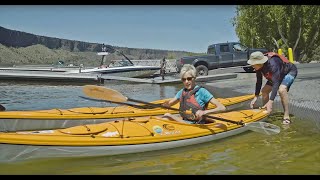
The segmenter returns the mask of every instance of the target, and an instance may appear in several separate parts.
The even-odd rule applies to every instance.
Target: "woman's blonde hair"
[[[192,76],[192,77],[196,78],[196,69],[193,65],[189,64],[185,64],[181,69],[180,73],[180,77],[181,79],[184,75],[185,74],[188,72],[190,72]]]

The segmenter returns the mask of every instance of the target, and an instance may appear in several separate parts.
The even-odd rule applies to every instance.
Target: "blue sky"
[[[29,5],[25,6],[17,5],[0,5],[0,25],[6,28],[45,36],[96,43],[103,43],[115,46],[134,48],[144,48],[170,50],[177,50],[195,52],[205,52],[208,45],[215,43],[230,41],[239,41],[234,28],[231,23],[231,18],[235,17],[235,5],[130,5],[73,5],[55,6]]]

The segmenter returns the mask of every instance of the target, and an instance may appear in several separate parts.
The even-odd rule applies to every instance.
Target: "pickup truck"
[[[208,75],[208,71],[214,69],[232,67],[241,66],[247,72],[252,72],[255,70],[247,64],[247,60],[248,60],[251,53],[255,51],[260,51],[265,54],[269,50],[262,48],[250,48],[238,42],[228,42],[226,43],[220,43],[209,45],[207,51],[207,55],[197,56],[192,56],[182,57],[181,59],[177,59],[176,62],[177,72],[179,72],[184,64],[191,64],[195,66],[197,70],[197,76],[204,76]]]

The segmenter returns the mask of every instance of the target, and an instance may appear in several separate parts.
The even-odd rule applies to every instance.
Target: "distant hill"
[[[41,36],[19,31],[7,29],[0,26],[0,65],[10,65],[33,64],[53,64],[62,59],[66,64],[72,63],[76,65],[83,64],[89,66],[96,66],[100,64],[101,57],[96,54],[102,49],[102,45],[97,43],[92,43],[80,41],[63,39],[52,37]],[[159,50],[155,49],[145,49],[137,48],[119,47],[110,45],[124,53],[128,57],[133,60],[160,59],[164,57],[168,59],[176,59],[185,56],[190,55],[190,52],[182,51]],[[114,53],[106,57],[109,59],[119,60],[123,58],[122,56]]]

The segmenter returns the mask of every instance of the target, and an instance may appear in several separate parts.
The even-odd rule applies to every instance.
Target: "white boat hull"
[[[108,74],[114,76],[129,77],[133,78],[136,77],[149,77],[155,73],[160,70],[160,67],[154,66],[124,66],[122,67],[118,67],[102,68],[98,68],[84,69],[67,71],[66,73],[91,73],[104,74]]]

